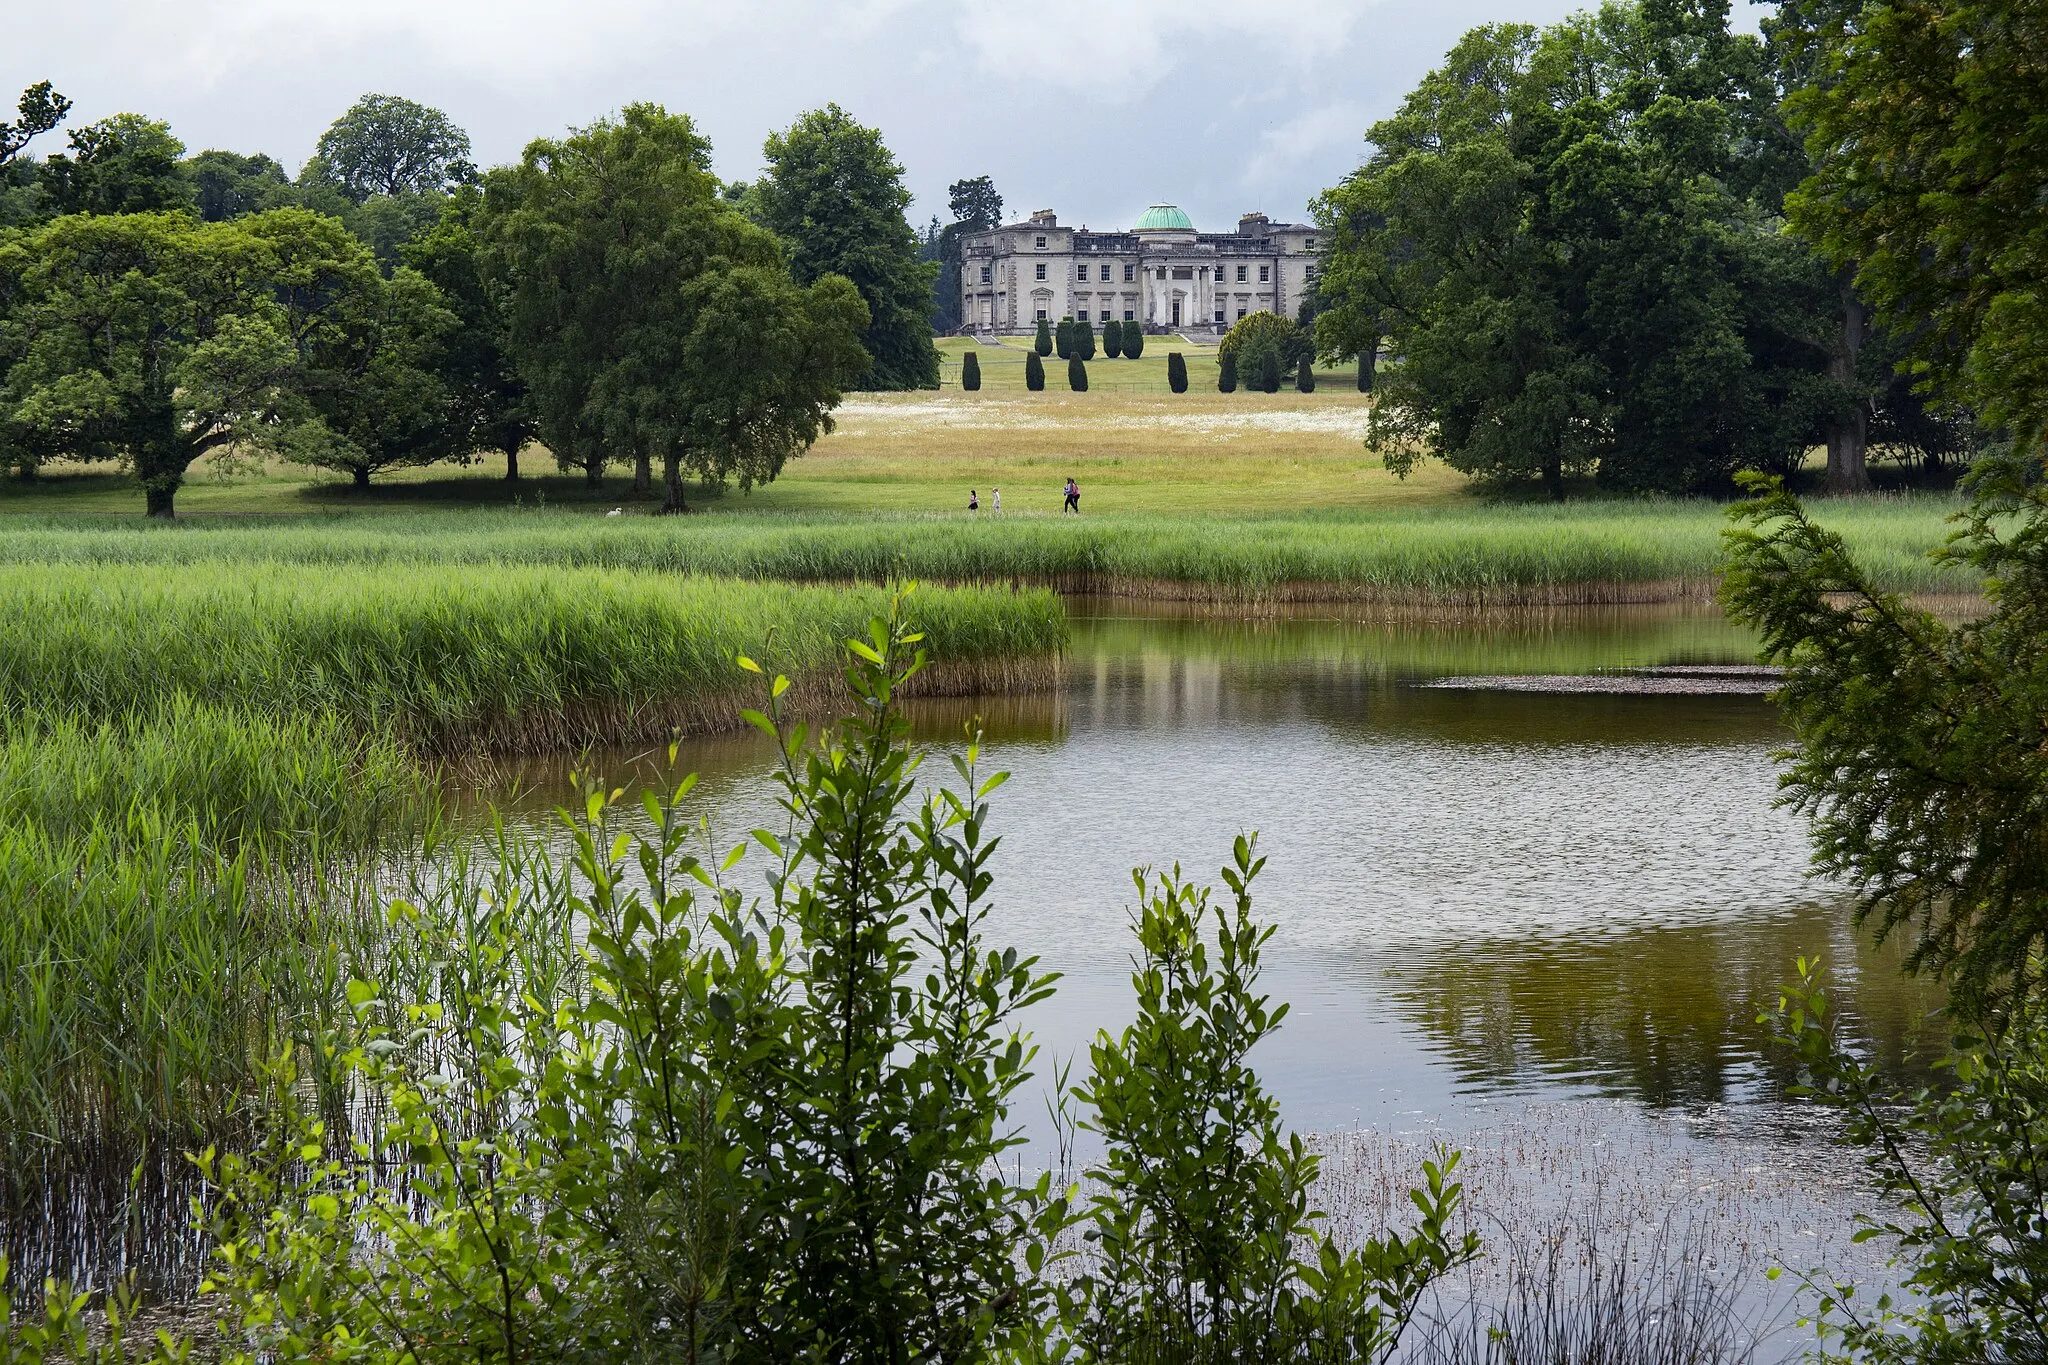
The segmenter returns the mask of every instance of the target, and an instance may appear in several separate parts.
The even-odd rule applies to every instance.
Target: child
[[[999,515],[1002,509],[1000,489],[995,487],[992,491],[992,513]]]
[[[979,508],[978,495],[975,489],[970,489],[970,496],[968,505],[968,509],[972,512],[978,512]]]

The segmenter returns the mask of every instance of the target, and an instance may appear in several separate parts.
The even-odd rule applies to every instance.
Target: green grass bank
[[[549,567],[711,575],[805,583],[880,583],[903,577],[950,583],[1024,583],[1069,592],[1252,602],[1263,600],[1378,600],[1494,604],[1641,601],[1706,596],[1716,577],[1727,520],[1725,505],[1691,499],[1564,504],[1478,504],[1262,515],[968,516],[727,515],[686,519],[489,510],[155,526],[64,518],[20,518],[0,543],[0,563],[163,566],[252,559],[332,569],[416,565]],[[1954,499],[1936,496],[1877,497],[1820,501],[1815,508],[1889,589],[1920,593],[1970,593],[1978,585],[1969,573],[1933,565],[1925,556],[1944,540]]]

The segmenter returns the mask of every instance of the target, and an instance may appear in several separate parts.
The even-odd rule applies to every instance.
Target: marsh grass
[[[199,559],[172,573],[126,574],[82,564],[20,564],[0,569],[0,610],[15,624],[0,640],[0,700],[89,724],[151,713],[186,702],[305,720],[330,741],[327,718],[425,750],[517,749],[663,740],[677,730],[735,723],[742,652],[798,679],[834,678],[842,640],[861,631],[884,603],[884,591],[719,581],[620,570],[440,563],[352,566]],[[930,685],[979,688],[1045,685],[1067,632],[1058,602],[1047,592],[972,588],[920,591],[910,609],[937,664]]]
[[[153,527],[56,519],[19,521],[0,545],[0,563],[194,566],[222,581],[208,564],[254,562],[323,567],[516,566],[713,575],[804,583],[881,583],[904,577],[954,584],[1033,584],[1071,593],[1175,597],[1233,603],[1356,600],[1473,606],[1647,601],[1710,597],[1719,572],[1726,509],[1709,501],[1459,505],[1379,513],[1363,511],[1248,517],[1129,515],[1099,516],[722,516],[689,520],[487,511],[258,524]],[[1927,560],[1948,534],[1949,498],[1918,496],[1832,500],[1817,517],[1842,534],[1884,588],[1917,593],[1970,593],[1978,587],[1974,576]],[[514,595],[542,597],[572,590],[560,579],[521,581]],[[933,647],[939,659],[1002,651],[958,648],[972,632]],[[0,571],[0,601],[16,580]],[[772,612],[735,597],[736,609]],[[847,617],[872,604],[853,598]]]
[[[103,830],[124,843],[170,830],[204,848],[232,850],[252,839],[361,849],[392,838],[415,838],[439,817],[436,776],[388,736],[362,734],[335,716],[275,715],[196,703],[179,693],[154,712],[94,721],[26,709],[0,737],[0,825],[33,827],[56,839],[82,838]]]

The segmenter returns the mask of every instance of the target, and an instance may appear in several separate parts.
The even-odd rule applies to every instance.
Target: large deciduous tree
[[[445,445],[448,456],[462,461],[481,451],[501,452],[506,460],[506,480],[519,480],[518,454],[538,435],[526,388],[510,353],[505,290],[487,282],[480,267],[476,227],[482,208],[481,191],[466,186],[449,199],[436,226],[404,248],[404,262],[433,283],[460,323],[440,345],[437,372],[447,394]]]
[[[1812,155],[1813,173],[1788,200],[1791,224],[1853,282],[1935,395],[1980,412],[1986,422],[2037,441],[2048,418],[2048,198],[2048,140],[2041,133],[2041,111],[2048,94],[2048,14],[2035,0],[1789,0],[1772,26],[1773,38],[1790,53],[1805,77],[1787,99],[1788,113]]]
[[[358,205],[377,195],[436,194],[474,177],[469,136],[442,111],[399,97],[372,93],[364,95],[323,133],[315,149],[321,174]]]
[[[59,214],[83,213],[106,214],[142,213],[187,208],[194,202],[192,185],[179,168],[186,149],[165,123],[124,112],[100,120],[69,133],[70,151],[49,157],[39,177],[39,186],[50,205]]]
[[[902,182],[902,169],[875,129],[861,125],[835,104],[802,116],[788,131],[771,135],[764,148],[769,168],[757,186],[763,222],[788,244],[790,273],[803,286],[835,273],[853,281],[872,318],[862,341],[873,362],[857,386],[875,389],[933,388],[939,383],[939,358],[932,340],[933,292],[938,265],[919,258],[918,240],[905,215],[911,197]]]
[[[725,204],[708,169],[709,145],[685,117],[643,103],[559,141],[531,143],[519,167],[492,177],[484,195],[485,277],[505,291],[510,344],[545,439],[595,477],[607,456],[629,455],[644,468],[658,457],[664,467],[664,510],[684,511],[684,473],[718,484],[766,482],[825,429],[842,387],[868,366],[858,339],[869,319],[858,294],[845,278],[826,274],[801,287],[790,279],[781,241]]]
[[[315,417],[300,393],[302,349],[326,323],[324,316],[363,268],[363,259],[332,222],[298,210],[278,210],[230,223],[203,224],[186,212],[66,216],[0,243],[0,280],[11,280],[15,298],[0,329],[0,348],[15,358],[0,393],[0,415],[18,440],[37,455],[119,459],[143,489],[150,516],[172,517],[176,492],[196,459],[288,446]]]
[[[183,161],[181,171],[193,188],[194,206],[204,222],[224,221],[295,202],[292,185],[281,164],[265,154],[245,155],[211,148]]]
[[[1328,349],[1372,352],[1380,335],[1401,363],[1379,376],[1370,442],[1398,472],[1431,454],[1466,472],[1500,481],[1539,477],[1554,497],[1571,471],[1593,471],[1615,487],[1670,490],[1721,488],[1737,468],[1787,469],[1853,407],[1857,394],[1827,371],[1840,337],[1841,298],[1826,268],[1780,231],[1779,204],[1798,162],[1779,119],[1771,58],[1758,40],[1728,33],[1725,0],[1610,5],[1541,32],[1521,24],[1471,31],[1393,116],[1372,129],[1373,157],[1317,206],[1329,243],[1319,333]]]

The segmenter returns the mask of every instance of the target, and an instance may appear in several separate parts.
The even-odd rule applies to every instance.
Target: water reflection
[[[1604,667],[1747,661],[1754,646],[1711,608],[1623,608],[1452,617],[1424,614],[1346,620],[1324,609],[1250,619],[1082,603],[1063,691],[1038,697],[921,702],[914,715],[923,742],[947,745],[979,714],[995,761],[1015,775],[995,803],[997,908],[992,931],[1065,974],[1058,996],[1031,1021],[1040,1043],[1063,1055],[1128,1017],[1126,910],[1133,864],[1218,865],[1238,832],[1257,829],[1270,861],[1259,904],[1277,925],[1266,984],[1296,1012],[1259,1061],[1297,1126],[1333,1128],[1389,1111],[1441,1114],[1490,1095],[1622,1095],[1656,1106],[1776,1102],[1788,1077],[1755,1021],[1802,951],[1837,963],[1858,1021],[1895,1065],[1938,1046],[1933,997],[1856,944],[1838,896],[1808,879],[1805,832],[1776,802],[1775,752],[1788,741],[1768,701],[1752,697],[1548,695],[1434,691],[1407,684],[1452,673],[1579,672]],[[681,753],[718,825],[730,835],[774,816],[770,745],[749,732],[690,741]],[[553,759],[518,770],[519,808],[534,816],[563,799],[570,762]],[[664,779],[660,753],[593,755],[606,780],[629,787]]]

